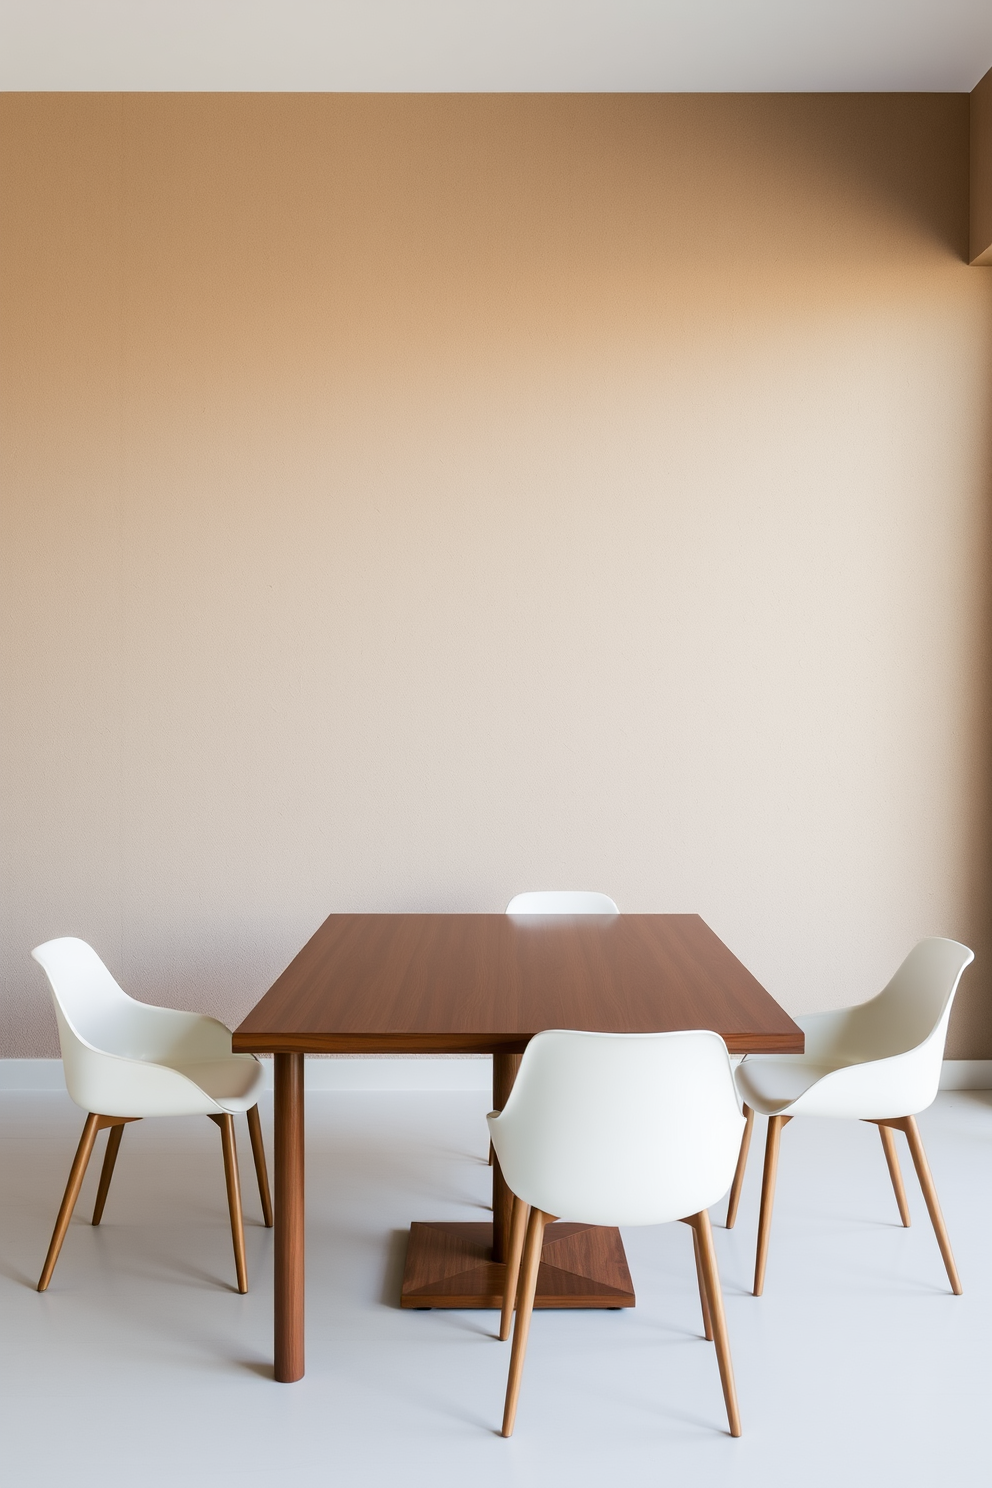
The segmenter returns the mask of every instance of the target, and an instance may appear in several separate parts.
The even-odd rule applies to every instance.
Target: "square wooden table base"
[[[412,1223],[401,1295],[401,1308],[501,1308],[505,1264],[492,1260],[492,1223]],[[543,1308],[624,1308],[636,1303],[619,1229],[558,1221],[546,1229],[534,1307]]]

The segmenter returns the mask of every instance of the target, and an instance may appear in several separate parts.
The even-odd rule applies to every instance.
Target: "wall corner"
[[[970,244],[969,259],[972,265],[992,265],[992,69],[990,69],[970,94]]]

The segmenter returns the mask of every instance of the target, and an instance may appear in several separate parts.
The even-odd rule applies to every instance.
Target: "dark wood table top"
[[[803,1052],[804,1034],[698,915],[526,916],[459,914],[333,914],[326,920],[233,1034],[234,1051],[264,1053],[520,1053],[535,1033],[552,1027],[612,1032],[648,1032],[708,1028],[720,1032],[732,1052]]]

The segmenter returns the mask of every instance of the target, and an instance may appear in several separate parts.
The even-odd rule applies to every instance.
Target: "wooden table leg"
[[[512,1196],[502,1176],[498,1161],[494,1155],[492,1167],[493,1185],[493,1236],[492,1259],[499,1262],[505,1261],[509,1255],[510,1230],[512,1207]],[[495,1054],[493,1058],[493,1110],[502,1110],[511,1091],[523,1056],[516,1054]]]
[[[275,1055],[275,1379],[280,1382],[293,1382],[303,1377],[305,1365],[304,1302],[304,1055],[296,1053]]]

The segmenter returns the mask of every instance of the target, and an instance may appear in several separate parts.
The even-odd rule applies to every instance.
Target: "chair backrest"
[[[100,1052],[132,1055],[132,1050],[121,1046],[133,1000],[124,992],[92,947],[76,937],[62,937],[48,942],[34,949],[31,954],[47,973],[62,1034],[64,1027],[72,1039]]]
[[[508,904],[505,913],[514,915],[535,914],[545,915],[556,914],[606,914],[615,915],[619,913],[616,903],[607,895],[592,891],[533,891],[515,895]]]
[[[559,1217],[594,1224],[653,1224],[686,1217],[710,1206],[728,1190],[735,1168],[743,1124],[728,1053],[722,1038],[710,1031],[645,1034],[616,1034],[554,1030],[540,1033],[530,1040],[504,1111],[489,1120],[493,1141],[507,1184],[521,1199]]]
[[[931,937],[920,942],[912,949],[883,990],[868,1002],[849,1009],[844,1038],[846,1052],[862,1061],[890,1057],[908,1052],[934,1037],[940,1045],[940,1058],[954,996],[963,972],[975,957],[967,946],[950,939]]]
[[[65,1059],[67,1040],[89,1050],[128,1059],[178,1065],[199,1060],[223,1058],[231,1054],[231,1032],[218,1020],[199,1014],[139,1002],[124,992],[92,947],[75,937],[66,937],[46,942],[31,953],[46,972],[54,999]]]

